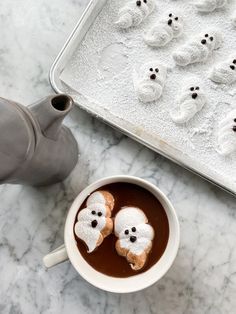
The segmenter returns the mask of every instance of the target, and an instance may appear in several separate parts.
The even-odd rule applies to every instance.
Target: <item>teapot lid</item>
[[[4,180],[12,174],[16,170],[21,167],[24,161],[31,155],[34,145],[32,145],[34,137],[34,132],[30,121],[20,105],[14,102],[1,98],[0,99],[0,164],[0,181]]]

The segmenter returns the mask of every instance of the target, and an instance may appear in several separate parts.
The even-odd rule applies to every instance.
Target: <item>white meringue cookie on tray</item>
[[[124,6],[119,10],[118,17],[115,23],[119,28],[126,29],[135,26],[137,26],[142,23],[144,19],[150,15],[153,11],[155,7],[155,0],[127,0]]]
[[[177,65],[182,66],[186,66],[190,64],[202,62],[206,62],[208,58],[212,56],[213,51],[219,48],[222,44],[223,39],[221,33],[217,30],[208,30],[210,31],[203,32],[186,43],[176,50],[173,54],[173,58]]]
[[[151,26],[150,27],[144,35],[144,40],[149,46],[156,47],[162,47],[168,44],[173,39],[178,37],[182,34],[183,30],[183,19],[179,15],[171,13],[169,13],[159,21],[155,23]]]
[[[161,64],[158,60],[154,60],[146,63],[141,66],[139,70],[134,72],[134,76],[133,78],[134,84],[134,88],[140,101],[145,103],[152,102],[159,99],[161,97],[165,83],[167,74],[167,68]]]
[[[203,88],[200,86],[198,78],[197,80],[196,78],[195,83],[193,79],[191,83],[186,83],[184,84],[177,101],[177,106],[176,110],[171,113],[171,117],[174,122],[178,124],[186,123],[187,122],[195,116],[197,112],[199,112],[207,102],[207,99]]]

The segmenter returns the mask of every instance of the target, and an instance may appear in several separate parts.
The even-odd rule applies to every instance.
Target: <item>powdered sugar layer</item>
[[[226,86],[213,83],[209,78],[209,73],[215,63],[225,59],[236,50],[236,30],[233,26],[231,20],[233,5],[232,1],[222,10],[217,10],[209,14],[202,14],[198,13],[191,2],[186,0],[181,1],[159,0],[154,11],[140,26],[126,30],[119,30],[114,24],[120,7],[124,5],[125,1],[109,0],[94,23],[62,73],[61,78],[69,86],[78,92],[77,99],[81,104],[85,103],[98,112],[107,112],[107,117],[112,116],[137,127],[153,138],[157,137],[183,152],[200,165],[204,166],[219,177],[236,184],[236,152],[227,157],[219,155],[216,150],[217,140],[216,136],[219,122],[224,116],[236,106],[236,84]],[[208,28],[213,29],[220,29],[224,41],[221,48],[215,51],[207,63],[189,65],[184,68],[176,66],[171,56],[174,50],[194,36]],[[156,58],[168,67],[167,80],[161,98],[150,104],[144,104],[138,100],[134,90],[132,75],[133,71],[138,69],[145,63]],[[175,105],[175,99],[182,86],[183,79],[190,78],[194,75],[200,76],[207,96],[207,103],[200,112],[195,115],[189,122],[183,125],[176,125],[169,116]],[[180,11],[185,23],[185,32],[178,40],[174,39],[165,47],[154,49],[147,46],[143,40],[143,33],[149,29],[167,11],[171,12]]]

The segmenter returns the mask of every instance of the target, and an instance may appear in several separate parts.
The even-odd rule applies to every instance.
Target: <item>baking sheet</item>
[[[228,18],[232,7],[229,7],[225,10],[208,15],[199,16],[188,1],[159,1],[160,7],[143,23],[142,27],[126,31],[120,31],[113,25],[119,8],[125,1],[107,0],[109,1],[92,1],[52,67],[50,77],[53,86],[57,92],[67,92],[73,96],[79,106],[128,135],[188,169],[193,171],[230,192],[236,195],[236,160],[235,155],[226,158],[219,155],[215,149],[215,135],[218,122],[227,111],[234,107],[235,97],[235,91],[233,87],[224,89],[218,88],[206,78],[204,82],[206,89],[211,91],[207,105],[202,112],[187,125],[177,126],[171,121],[169,113],[173,106],[175,96],[178,92],[183,75],[190,79],[193,73],[202,79],[214,62],[228,54],[230,49],[236,49],[236,44],[232,37],[236,34]],[[223,34],[228,34],[225,38],[223,47],[215,53],[215,59],[210,60],[207,64],[196,66],[191,66],[186,69],[178,69],[174,65],[170,55],[174,48],[185,41],[187,37],[199,31],[199,27],[205,29],[206,24],[211,24],[211,27],[220,27]],[[161,100],[157,104],[145,105],[137,101],[132,84],[132,73],[136,67],[152,58],[156,58],[157,54],[159,60],[168,65],[169,70],[167,83]],[[182,14],[186,23],[185,27],[186,31],[184,36],[177,42],[175,41],[166,48],[157,50],[148,48],[142,40],[142,32],[156,19],[168,11],[177,11]]]

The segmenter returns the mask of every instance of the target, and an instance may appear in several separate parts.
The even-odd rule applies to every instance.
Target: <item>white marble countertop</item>
[[[72,174],[65,182],[54,186],[38,189],[28,187],[4,185],[0,186],[0,313],[30,313],[117,313],[204,314],[233,314],[236,310],[236,204],[234,198],[200,179],[92,118],[75,107],[67,122],[72,128],[80,147],[79,163]],[[82,279],[68,261],[46,272],[42,264],[42,256],[63,242],[63,229],[67,210],[75,196],[88,184],[101,177],[115,174],[130,174],[142,177],[159,186],[169,197],[175,206],[180,219],[181,231],[181,244],[178,256],[173,266],[166,276],[157,284],[141,292],[127,295],[110,294],[96,289]],[[88,0],[37,0],[8,0],[0,3],[0,95],[28,105],[52,92],[48,78],[49,69],[53,61],[81,14]]]

